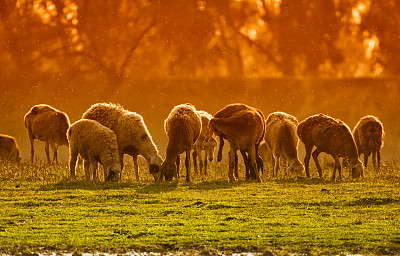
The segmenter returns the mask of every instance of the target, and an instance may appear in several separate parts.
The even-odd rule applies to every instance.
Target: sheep
[[[229,117],[223,117],[221,118],[216,115],[210,120],[209,124],[210,134],[209,133],[210,139],[213,134],[227,139],[230,145],[229,158],[229,170],[228,174],[229,182],[233,182],[237,177],[235,177],[233,171],[237,162],[236,151],[240,150],[249,154],[248,156],[249,162],[247,163],[249,167],[251,166],[255,173],[255,177],[257,181],[262,181],[258,172],[256,160],[256,155],[258,155],[258,145],[263,139],[265,130],[264,127],[264,117],[260,111],[254,108],[244,105],[237,105],[237,111]],[[232,108],[232,105],[228,105],[227,108]],[[223,112],[222,109],[219,113]]]
[[[277,176],[279,168],[279,161],[281,156],[285,159],[288,165],[287,172],[293,172],[298,175],[301,175],[304,170],[304,167],[298,158],[298,138],[296,132],[297,127],[298,123],[297,119],[293,116],[283,112],[275,112],[270,114],[265,122],[266,124],[265,138],[266,144],[272,157],[272,163],[273,167],[272,172],[272,176]]]
[[[180,154],[186,151],[185,167],[186,165],[186,181],[190,183],[190,153],[193,147],[193,146],[200,134],[202,127],[201,117],[197,112],[194,106],[190,104],[182,104],[174,107],[165,121],[164,125],[165,131],[168,137],[168,141],[165,159],[161,166],[162,173],[167,181],[171,181],[174,176],[176,180],[179,180],[179,174]]]
[[[264,138],[264,127],[263,130],[263,134],[257,142],[255,146],[256,154],[257,169],[253,170],[252,168],[251,161],[247,156],[245,150],[240,150],[241,154],[243,158],[246,169],[246,179],[252,178],[257,179],[255,170],[263,170],[263,164],[262,160],[258,154],[258,147],[261,142]],[[264,121],[264,116],[262,112],[257,109],[244,104],[238,103],[233,103],[235,104],[230,104],[226,106],[217,112],[213,117],[220,118],[228,118],[240,111],[249,110],[254,110],[258,112],[262,117]],[[224,144],[224,135],[219,135],[219,147],[217,156],[217,160],[219,163],[222,159],[222,151]],[[235,152],[235,177],[238,177],[237,165],[238,161],[238,158]]]
[[[2,134],[0,134],[0,160],[16,163],[19,163],[21,159],[19,148],[17,144],[16,140],[14,137]]]
[[[213,161],[214,155],[214,150],[217,144],[216,140],[213,138],[208,142],[209,135],[209,131],[208,127],[209,121],[213,116],[204,111],[198,111],[199,116],[200,115],[202,123],[202,127],[201,132],[193,147],[194,149],[192,154],[194,165],[194,170],[197,174],[197,157],[199,160],[200,174],[206,175],[207,163],[207,158],[209,161]],[[203,150],[205,152],[203,160],[201,153]],[[204,171],[202,170],[204,166]]]
[[[139,180],[137,156],[141,155],[146,159],[149,165],[149,170],[156,181],[160,181],[162,177],[160,170],[160,166],[163,160],[159,154],[156,146],[153,141],[151,136],[145,124],[141,115],[124,109],[122,106],[110,103],[98,103],[93,105],[83,114],[82,118],[96,120],[96,121],[114,131],[117,137],[119,152],[119,156],[121,163],[121,170],[123,167],[123,157],[125,153],[133,157],[136,180]]]
[[[117,138],[114,132],[110,129],[93,120],[85,119],[81,119],[71,125],[67,132],[67,136],[70,146],[69,150],[70,154],[69,164],[70,170],[70,178],[74,181],[76,178],[75,170],[78,153],[84,160],[84,164],[85,176],[87,180],[97,180],[97,167],[99,162],[103,165],[105,181],[118,181],[118,179],[121,168],[118,150]]]
[[[383,125],[380,120],[376,117],[371,115],[363,116],[356,125],[353,131],[353,135],[358,149],[359,156],[364,155],[364,167],[367,168],[368,158],[372,152],[372,160],[375,170],[379,170],[381,157],[380,156],[380,150],[383,145],[384,134],[385,136]],[[375,162],[377,158],[377,163]]]
[[[69,119],[66,113],[65,113],[45,104],[40,104],[32,107],[29,112],[25,115],[24,119],[25,127],[27,131],[30,141],[31,147],[31,163],[33,163],[34,155],[34,140],[37,139],[46,143],[45,150],[47,159],[49,163],[51,163],[49,153],[49,145],[51,146],[54,153],[53,161],[58,162],[58,157],[57,155],[58,147],[64,145],[68,147],[68,141],[66,136],[66,132],[69,127],[70,123]]]
[[[358,178],[363,175],[363,167],[361,162],[359,159],[357,148],[351,132],[348,126],[342,121],[323,114],[310,116],[298,124],[297,132],[298,136],[305,146],[306,155],[304,160],[306,172],[306,176],[310,178],[309,167],[309,162],[314,144],[316,146],[316,150],[312,154],[315,163],[318,170],[319,177],[322,177],[322,170],[318,160],[318,156],[322,151],[329,154],[335,159],[335,166],[332,175],[332,181],[334,181],[336,170],[338,170],[340,180],[341,178],[341,167],[339,159],[340,157],[345,158],[349,161],[349,169],[351,172],[353,178]]]

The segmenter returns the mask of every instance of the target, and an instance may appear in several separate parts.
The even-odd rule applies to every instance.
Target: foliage
[[[69,182],[64,180],[66,167],[58,167],[59,177],[54,180],[49,176],[41,176],[52,172],[51,167],[25,166],[15,168],[1,167],[2,182],[0,192],[0,241],[3,251],[11,254],[44,251],[98,251],[102,252],[157,251],[162,252],[196,250],[208,255],[218,250],[228,253],[245,251],[272,252],[278,255],[320,255],[357,254],[384,255],[400,253],[398,230],[400,225],[399,212],[400,203],[399,188],[399,170],[397,166],[390,166],[378,173],[369,170],[365,180],[346,180],[334,183],[321,179],[290,178],[267,180],[263,183],[239,182],[230,184],[223,178],[209,178],[203,181],[198,179],[191,183],[179,182],[161,183],[125,181],[121,183]],[[17,172],[37,173],[39,179],[33,180],[27,175],[4,179],[10,168]],[[218,172],[227,171],[214,165],[210,171],[211,177],[216,177]]]

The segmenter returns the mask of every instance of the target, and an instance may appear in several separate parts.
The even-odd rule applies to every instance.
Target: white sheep
[[[123,167],[123,155],[127,154],[133,157],[136,179],[139,180],[137,156],[140,155],[144,157],[149,164],[149,170],[156,181],[162,180],[162,175],[160,171],[162,160],[141,115],[124,109],[122,106],[110,103],[98,103],[93,105],[83,114],[82,118],[95,120],[114,131],[117,137],[121,167]]]
[[[216,140],[213,138],[209,140],[209,130],[208,126],[209,122],[212,117],[212,115],[204,111],[197,111],[201,118],[202,123],[202,127],[201,132],[195,143],[194,143],[192,156],[194,164],[194,170],[197,174],[197,157],[199,160],[200,174],[206,175],[207,165],[207,161],[213,161],[214,155],[214,150],[217,144]],[[202,155],[202,151],[204,151],[204,159]]]
[[[340,157],[347,159],[349,162],[349,170],[354,178],[358,178],[363,175],[363,167],[361,162],[359,159],[357,148],[351,132],[348,126],[342,121],[323,114],[311,116],[300,122],[297,129],[297,133],[300,139],[305,145],[306,156],[304,161],[307,177],[310,178],[309,167],[309,163],[313,147],[316,146],[316,148],[312,155],[318,171],[319,177],[322,177],[322,170],[318,160],[318,156],[322,151],[332,155],[335,161],[335,166],[332,175],[332,180],[335,180],[335,174],[337,169],[339,173],[339,178],[341,178],[341,170]]]
[[[296,132],[298,123],[297,119],[293,116],[283,112],[275,112],[270,114],[265,122],[266,124],[265,138],[266,144],[270,153],[272,157],[272,163],[273,167],[272,172],[272,176],[277,176],[279,168],[280,157],[285,159],[288,165],[287,169],[287,173],[292,172],[300,176],[304,170],[304,167],[298,158],[298,138]]]
[[[16,140],[14,137],[2,134],[0,134],[0,160],[16,163],[20,162],[21,158],[19,148],[17,144]]]
[[[202,127],[201,119],[194,106],[190,104],[182,104],[174,107],[165,121],[164,126],[166,132],[168,136],[168,143],[166,153],[166,158],[162,164],[161,169],[164,176],[167,181],[171,181],[174,176],[177,181],[179,178],[179,172],[180,154],[186,151],[185,167],[186,165],[186,181],[190,182],[190,153],[196,140],[199,137]]]
[[[71,125],[67,132],[70,148],[70,158],[69,162],[70,170],[70,178],[75,181],[76,177],[75,171],[78,154],[84,159],[84,165],[85,175],[87,180],[97,180],[97,170],[98,162],[102,164],[104,168],[104,173],[105,181],[117,181],[121,170],[118,149],[117,138],[114,132],[110,129],[93,120],[85,119],[81,119]]]
[[[58,147],[63,145],[68,146],[68,141],[66,136],[66,132],[70,124],[67,114],[52,107],[48,105],[44,104],[40,104],[32,107],[29,112],[25,115],[24,120],[25,126],[27,130],[30,141],[31,147],[31,161],[33,164],[34,152],[34,139],[37,139],[46,143],[45,150],[47,159],[49,163],[51,163],[49,153],[49,145],[51,146],[54,153],[53,161],[58,162],[57,155]]]
[[[265,130],[264,117],[260,111],[254,108],[244,105],[242,105],[237,107],[233,114],[228,117],[217,117],[217,114],[209,121],[210,137],[214,134],[223,138],[227,139],[230,145],[229,158],[229,170],[228,174],[229,182],[233,182],[237,177],[234,176],[234,170],[237,163],[236,154],[237,150],[248,153],[249,154],[247,158],[249,162],[244,159],[248,166],[254,170],[256,180],[261,182],[261,179],[258,172],[256,160],[256,156],[258,156],[258,149],[256,149],[263,139]],[[224,110],[223,109],[218,112],[223,114]],[[231,104],[224,108],[231,108]]]
[[[359,157],[362,153],[364,156],[364,167],[367,168],[368,158],[372,152],[372,160],[374,168],[377,170],[380,168],[380,164],[381,160],[380,151],[383,145],[384,136],[385,134],[383,125],[380,120],[376,117],[371,115],[363,116],[356,125],[353,131],[353,135],[358,149]]]

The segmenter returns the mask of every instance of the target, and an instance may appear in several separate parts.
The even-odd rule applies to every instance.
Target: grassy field
[[[192,182],[153,183],[145,170],[141,170],[142,182],[131,181],[132,170],[128,168],[122,183],[81,182],[67,182],[67,166],[28,165],[24,164],[18,167],[4,166],[0,168],[1,181],[0,194],[0,252],[12,254],[51,251],[65,251],[79,253],[94,251],[122,253],[132,251],[162,252],[181,251],[194,251],[199,254],[212,255],[222,252],[229,254],[235,252],[260,252],[266,255],[328,255],[360,254],[365,255],[400,255],[400,169],[394,165],[385,167],[378,173],[368,169],[364,180],[348,180],[332,183],[328,179],[306,178],[269,179],[264,175],[264,183],[245,182],[241,180],[232,184],[228,183],[226,165],[220,164],[211,164],[210,177],[206,179],[194,178]],[[83,172],[79,177],[83,180]]]

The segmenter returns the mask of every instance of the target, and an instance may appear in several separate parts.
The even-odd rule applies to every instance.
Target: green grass
[[[211,179],[196,179],[192,182],[153,183],[148,175],[140,183],[126,179],[122,183],[67,182],[67,166],[50,167],[45,165],[32,166],[25,164],[19,167],[3,166],[0,170],[2,181],[0,185],[0,248],[4,252],[13,254],[46,251],[64,251],[75,252],[98,251],[104,252],[151,251],[161,252],[194,250],[206,255],[221,251],[229,253],[247,251],[261,252],[270,251],[278,255],[337,255],[346,253],[368,255],[389,255],[400,254],[400,170],[395,166],[388,166],[378,174],[370,170],[364,180],[348,180],[332,183],[327,179],[266,179],[262,184],[241,181],[231,184],[227,182],[226,170],[217,165],[212,166],[210,172]],[[128,167],[125,175],[130,178],[131,172]],[[79,173],[81,180],[84,173]]]

